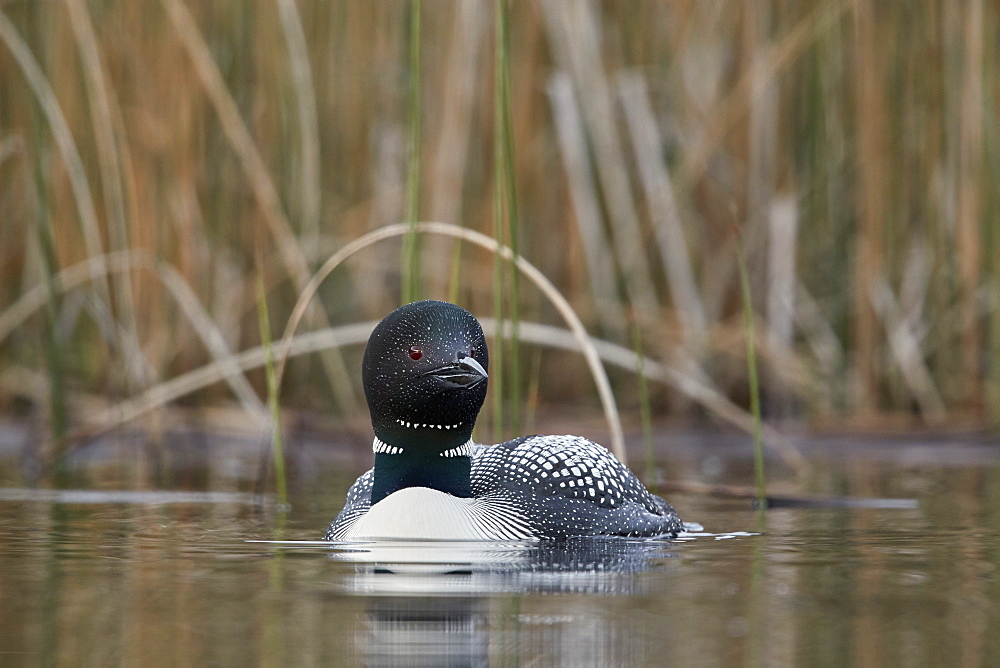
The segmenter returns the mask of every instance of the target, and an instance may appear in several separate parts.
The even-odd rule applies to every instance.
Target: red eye
[[[473,346],[469,350],[468,356],[471,358],[475,358],[476,356],[476,350]]]
[[[409,356],[414,360],[419,360],[423,355],[422,349],[418,346],[412,346],[409,350]]]

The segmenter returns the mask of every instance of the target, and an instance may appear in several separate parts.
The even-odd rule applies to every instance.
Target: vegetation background
[[[0,2],[0,414],[45,424],[54,448],[125,423],[156,431],[186,409],[187,416],[267,419],[260,311],[265,307],[277,342],[313,272],[350,241],[399,221],[444,221],[485,233],[520,253],[560,289],[602,348],[624,416],[746,424],[747,370],[737,251],[747,249],[765,419],[842,428],[986,427],[1000,417],[1000,2],[993,0],[870,2],[848,0],[728,2],[443,1],[384,2],[67,0],[60,2]],[[365,247],[329,274],[297,332],[316,352],[292,357],[282,378],[281,407],[330,425],[365,425],[357,368],[366,322],[378,319],[406,298],[444,298],[515,325],[506,344],[496,343],[483,440],[533,428],[537,407],[598,410],[594,385],[580,354],[537,345],[572,347],[570,335],[536,327],[563,324],[555,308],[500,256],[442,235],[407,234]]]

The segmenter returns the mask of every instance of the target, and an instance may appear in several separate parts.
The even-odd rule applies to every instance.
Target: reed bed
[[[32,416],[50,425],[58,443],[82,425],[113,425],[116,407],[136,420],[136,399],[159,396],[195,406],[242,404],[258,424],[269,421],[267,379],[259,365],[241,362],[261,344],[260,312],[280,331],[318,268],[353,239],[403,221],[410,232],[358,252],[319,286],[298,335],[326,332],[379,318],[405,298],[449,298],[495,320],[496,380],[483,422],[502,437],[520,429],[529,395],[546,405],[599,406],[586,361],[575,353],[530,354],[541,332],[564,315],[530,282],[519,281],[513,258],[523,255],[566,299],[590,333],[633,365],[609,377],[627,424],[641,417],[750,423],[745,330],[734,226],[745,244],[765,420],[856,427],[986,426],[1000,421],[1000,84],[1000,1],[885,3],[828,0],[806,3],[499,1],[198,3],[70,0],[64,3],[4,3],[0,14],[0,412]],[[359,420],[358,345],[331,346],[323,352],[289,359],[280,387],[282,407],[353,425]],[[505,256],[418,231],[428,217],[492,236]],[[207,381],[177,395],[175,381],[199,372]]]

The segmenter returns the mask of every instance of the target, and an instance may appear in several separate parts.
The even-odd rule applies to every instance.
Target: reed
[[[737,256],[741,289],[744,329],[746,344],[746,355],[750,402],[750,411],[753,421],[752,426],[754,473],[758,508],[762,509],[766,507],[767,495],[762,439],[760,390],[756,357],[756,343],[755,324],[749,274],[746,261],[746,253],[741,237],[737,244]]]
[[[295,0],[277,0],[283,33],[287,44],[290,70],[294,85],[296,111],[298,118],[300,134],[301,187],[299,193],[301,244],[306,248],[314,247],[320,241],[320,219],[322,192],[321,179],[320,130],[317,115],[317,101],[307,45],[301,18]]]
[[[742,365],[741,285],[731,228],[741,226],[759,333],[760,390],[783,419],[819,424],[931,426],[995,424],[1000,414],[1000,233],[998,82],[995,3],[915,0],[902,7],[842,0],[748,5],[733,13],[714,3],[453,3],[428,11],[419,3],[212,2],[70,2],[6,4],[0,16],[0,378],[0,411],[10,410],[19,394],[14,377],[23,369],[44,374],[70,416],[81,392],[134,408],[133,401],[207,366],[222,374],[219,387],[201,386],[191,403],[219,406],[233,399],[258,418],[267,412],[244,373],[222,362],[257,345],[257,247],[262,248],[272,322],[297,319],[316,333],[382,315],[402,297],[450,298],[498,320],[489,417],[498,436],[521,429],[527,392],[545,401],[592,402],[592,385],[572,382],[574,369],[522,353],[525,324],[558,318],[547,301],[532,299],[510,257],[530,257],[591,332],[598,333],[632,371],[607,388],[645,427],[661,418],[749,425]],[[352,414],[359,402],[349,352],[330,349],[317,366],[294,365],[282,400],[286,408]],[[401,221],[412,228],[399,263],[356,262],[319,288],[304,314],[293,313],[295,299],[309,291],[315,267],[374,230]],[[490,264],[450,236],[421,242],[420,211],[492,238],[512,251]],[[648,391],[663,379],[671,395]]]
[[[511,431],[520,433],[522,426],[520,410],[521,398],[521,367],[519,337],[520,317],[520,293],[518,273],[513,267],[513,257],[519,256],[519,217],[516,187],[510,73],[509,5],[505,0],[496,2],[495,26],[494,101],[494,187],[493,192],[494,238],[510,247],[512,259],[507,259],[498,253],[494,261],[494,317],[501,322],[508,313],[512,332],[509,339],[499,341],[497,346],[494,378],[500,381],[494,387],[493,397],[494,439],[498,441],[505,440],[505,417],[509,416]]]
[[[168,15],[189,56],[218,116],[227,139],[239,157],[241,167],[247,179],[283,265],[296,286],[301,290],[308,279],[309,271],[304,251],[297,241],[283,208],[277,189],[260,152],[243,120],[201,33],[190,12],[181,0],[164,0]],[[357,403],[343,363],[334,351],[321,357],[334,396],[341,410],[347,415]],[[310,314],[317,326],[324,326],[328,321],[322,309],[317,309]]]
[[[277,505],[280,512],[285,513],[289,510],[283,439],[279,398],[280,390],[271,340],[270,321],[263,276],[259,274],[257,282],[257,292],[259,323],[262,348],[264,355],[264,365],[268,399],[267,403],[270,410],[271,426],[272,463],[274,467]]]
[[[522,397],[522,363],[520,343],[521,303],[519,274],[512,259],[521,255],[520,231],[521,221],[518,203],[514,131],[513,126],[513,106],[511,90],[511,61],[510,10],[508,0],[501,0],[498,4],[498,39],[501,50],[499,57],[500,88],[503,125],[502,137],[505,204],[507,220],[507,239],[513,256],[509,262],[510,286],[510,314],[512,333],[510,340],[510,400],[512,428],[516,434],[522,433],[524,426],[521,413]]]
[[[547,87],[558,145],[574,214],[575,229],[583,250],[590,297],[602,328],[618,336],[624,336],[627,318],[620,300],[613,254],[606,252],[609,244],[601,217],[600,201],[587,148],[587,142],[569,76],[558,72],[550,80]]]
[[[406,219],[412,228],[404,238],[404,248],[402,258],[403,270],[402,303],[406,304],[418,300],[420,275],[419,254],[419,239],[415,227],[420,218],[420,198],[421,120],[421,0],[411,0],[409,8],[409,77],[408,86],[409,94],[407,110],[408,119],[406,196]]]
[[[886,97],[879,80],[884,76],[878,51],[878,38],[872,24],[874,20],[873,8],[865,2],[858,5],[855,26],[860,61],[870,65],[859,72],[854,93],[858,126],[858,165],[859,171],[858,192],[859,206],[854,275],[855,291],[853,297],[853,368],[858,385],[855,410],[863,415],[875,412],[878,406],[879,368],[879,342],[878,323],[871,298],[879,278],[885,270],[885,241],[886,200],[888,188],[886,162]]]
[[[47,207],[39,206],[36,232],[45,273],[44,286],[47,322],[43,350],[49,378],[49,423],[53,447],[52,458],[58,460],[65,446],[68,427],[68,420],[66,396],[67,375],[57,328],[60,309],[61,295],[52,235]],[[45,194],[48,184],[40,169],[36,171],[36,185],[39,202],[46,202]]]
[[[54,139],[70,180],[78,221],[71,221],[79,224],[87,254],[93,256],[104,253],[96,210],[87,175],[79,149],[74,139],[66,117],[49,80],[30,48],[6,14],[0,11],[0,38],[6,45],[26,80]],[[53,244],[50,253],[51,262],[44,271],[47,275],[54,271],[57,264],[58,249],[54,245],[59,235],[55,233],[56,221],[47,219],[44,224],[54,232],[47,237]],[[38,115],[29,112],[29,128],[42,157],[47,155],[48,142],[38,136]],[[40,190],[46,196],[37,203],[40,210],[37,215],[53,216],[51,189],[47,185]],[[43,157],[34,162],[35,183],[47,184],[51,178]],[[101,281],[94,284],[95,295],[107,304],[111,303],[108,283]],[[49,363],[50,372],[60,371],[51,378],[52,384],[63,385],[62,365]],[[65,403],[61,398],[57,403],[61,406]],[[61,394],[62,388],[53,391]]]
[[[984,254],[986,265],[983,285],[986,294],[987,314],[986,325],[988,350],[985,357],[986,393],[986,416],[994,428],[1000,427],[1000,227],[994,223],[1000,216],[1000,194],[994,189],[989,189],[984,193],[983,216]],[[983,169],[988,178],[996,182],[1000,177],[1000,131],[995,124],[986,123],[983,128],[984,134],[985,156]],[[983,118],[996,118],[1000,112],[1000,90],[995,86],[983,86]],[[996,58],[985,58],[982,65],[984,82],[996,82],[1000,76]],[[993,33],[986,31],[985,53],[996,53],[1000,48],[1000,39]],[[1000,11],[986,7],[984,21],[1000,21]]]
[[[539,346],[580,353],[586,353],[590,345],[600,362],[631,372],[641,372],[645,379],[662,385],[688,398],[699,405],[721,422],[750,433],[756,428],[752,416],[698,379],[687,374],[685,369],[665,364],[647,357],[637,358],[632,349],[600,339],[581,340],[578,332],[533,322],[523,322],[520,334],[523,341]],[[234,367],[243,372],[262,367],[266,361],[263,347],[256,347],[192,370],[160,383],[104,412],[90,416],[82,432],[88,434],[102,433],[121,426],[148,412],[184,398],[222,381]],[[277,355],[284,361],[294,357],[312,354],[331,348],[342,348],[364,344],[378,321],[369,321],[296,335],[288,330]],[[805,459],[787,439],[764,422],[760,427],[765,444],[771,447],[791,469],[802,475],[807,469]],[[491,318],[481,318],[483,329],[488,336],[507,337],[511,333]],[[614,433],[615,414],[606,411],[610,431]],[[280,365],[276,374],[280,386]],[[603,383],[595,375],[595,381],[599,386]]]
[[[506,350],[502,340],[494,346],[490,361],[491,365],[492,439],[498,442],[505,440],[504,396],[506,391]],[[501,255],[499,241],[493,259],[492,286],[492,310],[494,319],[502,326],[505,320],[505,262]],[[501,172],[494,165],[495,193],[493,203],[493,239],[502,240],[505,234],[502,222]]]
[[[638,392],[638,396],[643,445],[645,456],[645,478],[648,482],[653,480],[656,463],[656,457],[653,445],[653,432],[652,411],[649,390],[644,365],[643,345],[639,327],[633,322],[630,327],[632,334],[632,349],[637,362],[636,369]],[[651,487],[655,493],[655,488]]]
[[[465,186],[471,179],[469,169],[476,164],[470,149],[478,135],[475,115],[478,99],[480,70],[479,65],[487,49],[491,8],[484,2],[464,2],[457,5],[448,40],[448,51],[443,75],[440,119],[435,136],[428,136],[428,146],[435,146],[433,172],[427,180],[431,190],[429,219],[456,222],[468,226],[473,222],[464,220]],[[440,294],[446,289],[451,302],[460,299],[458,291],[461,286],[461,245],[445,238],[423,240],[425,275],[434,294]],[[450,265],[440,262],[450,255]]]
[[[540,271],[523,257],[514,255],[510,248],[483,234],[447,223],[423,222],[417,225],[417,232],[444,235],[469,242],[500,256],[502,260],[512,262],[515,268],[533,283],[556,309],[572,332],[586,360],[597,389],[609,426],[612,450],[623,462],[625,457],[623,432],[615,400],[605,371],[594,346],[582,322],[568,301]],[[383,240],[409,233],[413,230],[407,223],[378,229],[346,245],[328,259],[312,278],[306,288],[300,295],[286,327],[279,353],[277,377],[280,383],[282,368],[291,350],[292,339],[303,315],[325,279],[348,258],[365,248]],[[498,331],[503,331],[504,319],[496,319]]]
[[[121,164],[120,138],[116,136],[112,114],[112,92],[107,83],[103,65],[99,57],[97,41],[89,13],[82,0],[73,0],[67,4],[73,29],[78,43],[83,72],[86,78],[88,98],[92,111],[93,133],[104,195],[109,243],[111,251],[123,251],[129,248],[128,216]],[[121,325],[122,356],[126,386],[143,387],[152,380],[153,372],[142,352],[138,336],[135,301],[129,276],[125,275],[114,287],[115,308]]]
[[[64,293],[85,286],[94,281],[105,281],[111,274],[130,274],[142,268],[158,278],[221,371],[221,375],[216,380],[226,381],[246,412],[263,424],[263,407],[249,383],[236,363],[226,343],[225,336],[191,287],[179,273],[171,267],[153,262],[142,253],[131,251],[95,257],[47,277],[43,283],[28,290],[0,316],[0,344],[28,320],[35,311],[47,305],[51,308],[53,302],[60,302]],[[120,419],[125,422],[136,417],[126,411]]]

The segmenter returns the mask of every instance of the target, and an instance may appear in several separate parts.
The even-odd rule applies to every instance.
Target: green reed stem
[[[992,298],[992,307],[987,326],[988,350],[986,369],[986,421],[995,428],[1000,426],[1000,296],[994,291]],[[991,257],[989,269],[990,275],[994,284],[1000,282],[1000,237],[995,227],[987,225],[987,249],[993,249],[988,253]]]
[[[265,372],[268,400],[273,425],[272,450],[276,482],[277,501],[280,512],[287,512],[288,498],[280,414],[278,382],[272,344],[269,316],[262,274],[258,273],[257,280],[257,294],[260,335],[265,357]],[[262,266],[259,260],[257,266]]]
[[[762,440],[760,396],[756,356],[755,327],[749,280],[746,264],[745,252],[742,237],[737,238],[737,252],[739,267],[746,343],[751,412],[753,423],[752,431],[754,450],[754,471],[758,505],[763,508],[766,503],[766,486]]]
[[[500,150],[500,163],[498,167],[502,169],[507,222],[507,241],[515,256],[519,255],[519,210],[515,184],[515,167],[510,74],[510,37],[508,0],[500,0],[497,4],[496,38],[497,78],[496,83],[498,122],[500,132],[496,148]],[[509,279],[510,289],[509,308],[512,332],[509,340],[510,418],[513,429],[519,433],[522,426],[520,409],[521,397],[519,326],[520,321],[519,286],[519,276],[512,259],[507,261],[505,269]]]
[[[498,0],[496,7],[494,102],[494,187],[493,195],[494,237],[498,242],[508,244],[516,257],[519,253],[519,215],[515,184],[513,129],[511,115],[509,9],[507,0]],[[504,320],[505,295],[511,330],[509,341],[499,340],[494,358],[494,427],[497,437],[502,437],[505,422],[504,401],[509,398],[508,414],[513,428],[519,432],[521,425],[521,393],[519,327],[520,319],[518,275],[511,259],[504,259],[498,255],[495,259],[494,272],[494,316],[499,324]],[[508,365],[504,363],[508,352],[510,357]]]
[[[419,238],[415,228],[419,218],[420,163],[421,151],[421,103],[420,99],[421,85],[421,0],[412,0],[410,7],[409,42],[409,81],[410,85],[408,109],[409,130],[408,145],[408,165],[406,189],[406,219],[412,228],[403,240],[402,297],[403,304],[418,300],[420,271],[419,262]]]
[[[630,326],[632,347],[637,359],[637,375],[641,422],[645,455],[645,481],[648,487],[652,487],[653,474],[655,466],[655,461],[653,449],[652,426],[652,415],[648,383],[645,373],[642,335],[638,323],[633,319]]]
[[[493,313],[497,328],[493,350],[490,361],[490,381],[492,385],[493,417],[493,438],[499,442],[504,439],[504,353],[505,343],[502,334],[504,323],[503,295],[504,291],[504,269],[505,263],[499,247],[502,243],[502,227],[501,223],[502,205],[501,198],[495,193],[493,211],[494,215],[493,236],[498,242],[498,247],[494,256],[493,285]],[[495,182],[500,179],[495,174]]]
[[[57,325],[61,291],[59,283],[57,261],[47,203],[48,181],[40,159],[35,164],[35,178],[38,195],[37,199],[38,205],[36,230],[40,248],[48,292],[46,303],[47,323],[44,348],[49,375],[50,424],[54,444],[53,461],[60,461],[68,427],[65,392],[66,380],[66,371],[61,347],[58,338]]]
[[[507,160],[504,137],[504,119],[506,112],[503,90],[503,80],[505,76],[503,38],[506,9],[501,0],[497,4],[497,14],[495,18],[494,109],[493,174],[493,237],[501,245],[508,243],[509,224],[505,230],[504,221],[509,212],[508,207],[505,160]],[[494,440],[504,440],[505,417],[504,413],[505,367],[504,363],[506,343],[502,336],[498,336],[491,361],[492,366],[491,379],[493,386],[493,418]],[[508,276],[507,263],[498,250],[494,258],[493,285],[493,311],[499,333],[503,331],[505,313],[504,304],[505,289]]]
[[[990,291],[987,306],[987,344],[985,376],[986,388],[986,398],[985,413],[987,422],[995,428],[1000,427],[1000,295],[996,289]],[[1000,284],[1000,201],[996,188],[988,188],[983,190],[985,195],[983,223],[986,270],[982,285],[992,281],[993,285]],[[985,182],[996,184],[1000,178],[1000,132],[994,123],[985,123],[983,127],[984,135],[985,167],[983,171]],[[984,93],[984,118],[996,118],[1000,110],[1000,95],[995,87],[987,87]],[[983,62],[983,81],[996,81],[1000,71],[995,58],[986,58]],[[990,38],[987,48],[995,52],[998,46],[996,34],[988,31]]]

